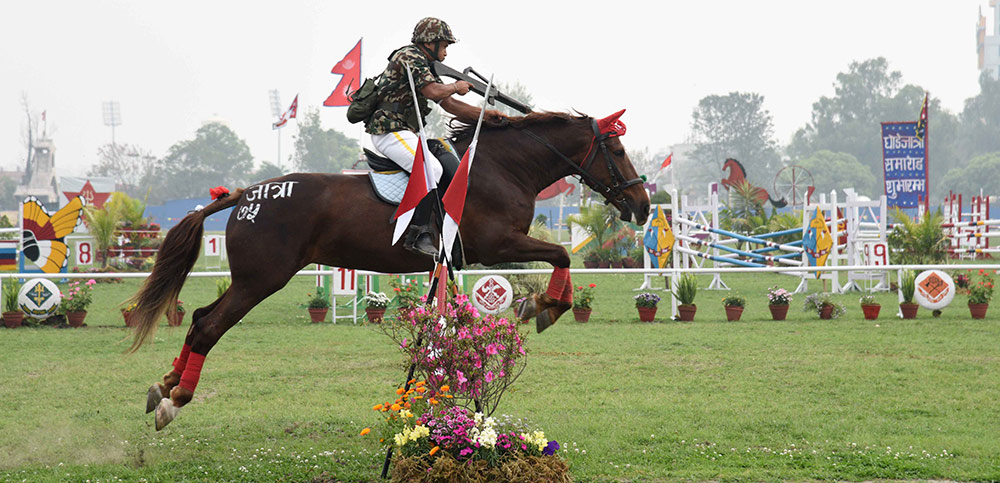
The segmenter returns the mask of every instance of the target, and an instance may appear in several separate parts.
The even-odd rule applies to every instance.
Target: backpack
[[[351,124],[365,121],[373,115],[379,104],[379,90],[377,85],[377,81],[381,76],[366,79],[359,89],[352,94],[350,103],[347,112],[347,119]]]

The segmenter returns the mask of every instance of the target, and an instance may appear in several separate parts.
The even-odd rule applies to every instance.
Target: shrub
[[[574,297],[573,304],[574,308],[583,309],[591,309],[594,298],[594,291],[596,284],[592,283],[587,286],[577,286],[574,292]]]
[[[989,304],[993,295],[994,283],[993,279],[986,271],[981,269],[979,272],[979,277],[975,280],[970,281],[969,286],[969,304]]]
[[[831,318],[838,318],[846,312],[846,310],[843,306],[832,301],[829,294],[815,293],[807,296],[805,300],[803,310],[808,312],[811,311],[815,312],[819,315],[824,307],[832,307]]]
[[[769,305],[788,305],[792,299],[792,294],[784,289],[775,286],[768,289],[768,295]]]
[[[82,287],[80,281],[74,281],[69,283],[69,289],[64,295],[60,305],[60,309],[62,313],[87,311],[86,310],[92,302],[92,288],[97,282],[93,279],[89,279]]]
[[[327,294],[322,293],[321,287],[317,287],[316,293],[314,294],[312,293],[308,294],[308,300],[307,304],[308,308],[313,309],[324,309],[330,307],[330,302],[326,295]]]
[[[900,276],[901,281],[900,286],[900,290],[904,304],[914,304],[915,283],[916,273],[910,269],[903,269]]]
[[[726,296],[722,299],[724,306],[729,307],[745,307],[746,303],[746,298],[738,294],[731,294]]]
[[[697,291],[697,280],[694,274],[684,273],[679,276],[675,293],[680,305],[693,305]]]
[[[5,312],[15,312],[20,311],[18,300],[20,286],[15,278],[8,278],[3,281],[3,306]]]
[[[859,301],[861,305],[876,306],[880,306],[880,304],[871,293],[861,296]]]
[[[635,304],[636,308],[655,308],[661,299],[657,294],[646,292],[644,292],[634,296]]]

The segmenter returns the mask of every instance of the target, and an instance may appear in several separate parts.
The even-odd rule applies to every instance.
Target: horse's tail
[[[125,303],[136,306],[131,312],[130,321],[135,324],[134,339],[128,352],[135,352],[153,335],[159,321],[168,310],[172,311],[185,280],[198,258],[203,230],[203,223],[206,217],[236,204],[244,191],[241,187],[228,196],[217,199],[201,210],[188,214],[175,226],[169,230],[157,254],[157,259],[151,274],[144,282],[139,291]]]

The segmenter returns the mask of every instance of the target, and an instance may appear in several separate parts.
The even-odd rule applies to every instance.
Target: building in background
[[[978,59],[978,67],[981,71],[985,71],[989,72],[993,79],[1000,79],[1000,0],[989,0],[989,6],[992,10],[992,34],[987,34],[987,18],[983,15],[981,5],[979,12],[979,17],[976,29],[976,35]]]
[[[59,198],[57,187],[54,160],[54,145],[51,139],[43,137],[35,142],[32,147],[34,154],[29,160],[25,170],[25,176],[15,192],[15,197],[22,200],[29,196],[33,196],[45,205],[53,210],[58,206]]]

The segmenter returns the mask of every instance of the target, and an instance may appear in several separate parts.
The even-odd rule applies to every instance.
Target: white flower
[[[495,447],[497,436],[496,432],[492,427],[484,428],[476,439],[479,444],[488,448],[492,448]]]
[[[407,439],[403,434],[399,433],[395,434],[394,439],[396,446],[400,446],[400,447],[406,444],[407,440]]]

